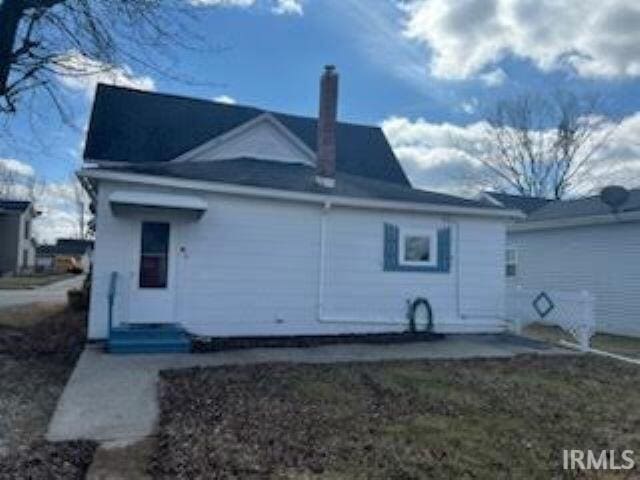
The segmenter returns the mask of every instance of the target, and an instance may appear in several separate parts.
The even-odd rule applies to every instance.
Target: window
[[[451,229],[447,227],[437,229],[405,229],[390,223],[384,223],[383,236],[383,271],[394,272],[418,272],[449,273],[451,265]]]
[[[399,257],[398,261],[400,265],[417,266],[427,266],[436,265],[437,259],[435,236],[433,232],[422,230],[401,230],[399,241]]]
[[[26,249],[25,248],[22,252],[22,267],[23,269],[27,269],[29,266],[29,251]]]
[[[24,234],[24,238],[25,240],[29,240],[31,236],[31,221],[29,220],[28,219],[25,223]]]
[[[517,272],[517,253],[516,249],[512,248],[507,248],[505,254],[505,273],[507,277],[512,277],[516,276]]]
[[[142,225],[140,266],[139,283],[140,288],[167,288],[168,258],[169,237],[170,227],[168,223],[143,222]]]

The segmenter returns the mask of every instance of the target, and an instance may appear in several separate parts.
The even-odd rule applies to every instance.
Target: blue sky
[[[341,75],[339,113],[342,120],[383,125],[403,165],[418,186],[456,192],[454,171],[467,161],[470,154],[450,139],[454,133],[473,140],[482,107],[508,95],[525,91],[551,91],[559,88],[600,93],[606,98],[607,109],[624,119],[620,135],[604,154],[618,165],[633,166],[633,181],[640,170],[635,162],[639,158],[640,108],[640,11],[634,0],[545,2],[493,0],[464,0],[457,3],[439,0],[392,1],[386,0],[190,0],[199,15],[198,33],[206,38],[213,51],[183,52],[175,74],[209,83],[197,86],[167,78],[134,65],[118,66],[145,88],[211,99],[224,94],[239,103],[305,115],[317,114],[318,78],[325,63],[336,64]],[[14,140],[0,143],[0,159],[12,159],[31,166],[37,175],[51,182],[65,182],[80,160],[83,132],[90,106],[91,83],[66,82],[64,88],[76,114],[77,131],[63,126],[51,114],[46,128],[38,129],[43,145],[35,145],[25,115],[13,119]],[[39,113],[49,116],[45,105]]]

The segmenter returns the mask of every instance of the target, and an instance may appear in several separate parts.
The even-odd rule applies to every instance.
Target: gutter
[[[510,224],[506,227],[508,232],[521,232],[584,226],[635,222],[640,220],[640,211],[633,211],[614,214],[607,214],[568,218],[563,218],[548,220],[528,221]]]
[[[317,193],[294,192],[276,189],[236,185],[227,183],[180,179],[172,177],[165,177],[143,174],[116,172],[90,168],[84,168],[77,173],[78,177],[108,180],[176,188],[192,189],[209,192],[305,202],[358,208],[418,212],[442,214],[452,214],[505,219],[515,219],[524,218],[523,214],[516,210],[505,210],[452,206],[415,202],[388,200],[380,200],[340,196]]]

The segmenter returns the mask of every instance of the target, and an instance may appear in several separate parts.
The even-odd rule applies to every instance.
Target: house
[[[0,199],[0,275],[27,273],[33,270],[35,259],[35,243],[33,237],[32,221],[39,215],[30,200],[16,200]]]
[[[413,189],[380,128],[336,121],[338,74],[329,66],[322,76],[319,119],[272,112],[255,108],[100,85],[95,96],[80,178],[97,205],[93,279],[88,336],[95,340],[121,338],[127,328],[141,332],[151,324],[178,324],[190,334],[215,337],[329,335],[405,331],[409,326],[407,311],[409,301],[417,330],[431,327],[437,332],[497,332],[503,330],[504,278],[502,273],[506,223],[517,213],[492,204]]]
[[[599,195],[570,200],[550,200],[489,193],[490,197],[501,206],[519,209],[526,214],[526,218],[508,226],[505,275],[509,287],[519,286],[536,291],[589,292],[594,296],[596,324],[598,331],[615,334],[640,336],[640,190],[627,191],[619,187],[608,187]]]
[[[36,270],[41,272],[52,271],[61,273],[72,270],[88,272],[93,248],[93,241],[84,239],[57,239],[56,245],[41,245],[36,248]]]

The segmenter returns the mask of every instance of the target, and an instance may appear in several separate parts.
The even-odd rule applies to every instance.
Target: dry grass
[[[160,388],[161,416],[157,447],[151,469],[154,478],[227,478],[402,479],[425,478],[540,479],[575,477],[562,470],[562,448],[588,449],[640,450],[640,368],[594,356],[557,357],[519,357],[508,360],[425,361],[329,365],[264,365],[185,370],[163,373]],[[604,478],[591,471],[586,478]]]
[[[50,416],[72,370],[85,338],[86,313],[62,310],[55,310],[53,314],[48,310],[50,315],[18,328],[0,327],[0,446],[20,448],[43,437]]]
[[[0,289],[31,289],[48,285],[75,276],[72,274],[65,273],[61,274],[40,274],[24,276],[20,276],[0,277]]]
[[[591,346],[597,349],[633,358],[640,358],[640,338],[629,337],[606,334],[596,334],[592,339]],[[558,343],[560,339],[576,343],[575,339],[569,334],[558,327],[543,325],[535,323],[528,326],[524,329],[523,334],[532,338],[553,343]]]
[[[0,327],[0,479],[46,479],[60,478],[79,479],[84,478],[86,470],[91,461],[95,445],[86,441],[54,443],[44,441],[43,437],[59,397],[74,367],[76,358],[84,342],[85,313],[64,311],[56,307],[55,309],[44,308],[29,314],[18,312],[19,323],[20,328]]]
[[[67,363],[43,358],[27,359],[17,359],[7,356],[0,359],[0,383],[2,387],[0,394],[0,458],[3,450],[14,451],[27,447],[33,442],[42,439],[44,435],[57,401],[73,368]]]
[[[61,314],[67,306],[63,303],[53,303],[37,302],[31,304],[5,308],[0,310],[0,327],[22,328],[31,326],[46,318]]]
[[[32,359],[41,356],[58,357],[74,364],[84,345],[86,338],[86,329],[87,313],[83,311],[76,311],[69,309],[64,309],[40,320],[17,328],[0,328],[0,354],[6,353],[16,358]]]

